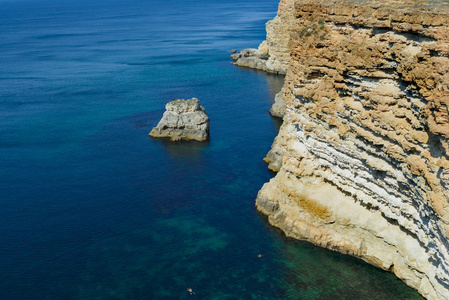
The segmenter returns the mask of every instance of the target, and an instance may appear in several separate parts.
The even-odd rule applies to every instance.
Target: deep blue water
[[[285,238],[282,233],[268,225],[265,218],[255,211],[254,201],[260,187],[273,176],[262,161],[276,134],[279,122],[269,117],[268,110],[284,78],[229,65],[229,49],[255,47],[264,39],[264,23],[276,14],[278,0],[183,0],[128,0],[70,1],[44,0],[24,1],[0,0],[0,299],[7,299],[408,299],[419,299],[419,295],[393,276],[352,258],[322,250],[309,244]],[[205,144],[190,143],[172,144],[149,138],[148,133],[162,115],[165,103],[173,99],[199,97],[211,120],[211,140]],[[192,288],[197,294],[190,295],[186,288]]]

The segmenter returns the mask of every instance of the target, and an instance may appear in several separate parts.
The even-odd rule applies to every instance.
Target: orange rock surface
[[[262,188],[256,202],[258,209],[267,214],[271,223],[283,229],[287,235],[306,240],[330,249],[353,255],[392,272],[429,299],[449,299],[449,26],[449,4],[439,1],[322,1],[298,0],[285,14],[294,14],[294,29],[288,26],[289,65],[282,95],[286,111],[282,128],[265,160],[279,174]],[[283,14],[281,5],[279,15]]]

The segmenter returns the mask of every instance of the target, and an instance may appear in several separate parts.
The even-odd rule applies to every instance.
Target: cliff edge
[[[238,53],[231,55],[235,65],[257,69],[279,74],[286,74],[290,59],[290,53],[288,45],[289,39],[292,32],[296,27],[297,23],[297,19],[294,14],[294,6],[295,0],[281,0],[277,14],[273,20],[269,20],[266,24],[266,40],[261,43],[257,49],[245,49]]]
[[[283,89],[280,94],[285,108],[282,114],[284,122],[265,160],[277,175],[260,190],[256,202],[257,209],[268,215],[271,224],[280,228],[289,236],[308,241],[326,248],[355,256],[383,269],[389,270],[428,299],[449,299],[449,52],[449,4],[439,1],[390,1],[386,4],[376,1],[322,1],[300,0],[295,2],[281,1],[279,15],[288,20],[288,34],[280,45],[288,44],[288,68]]]

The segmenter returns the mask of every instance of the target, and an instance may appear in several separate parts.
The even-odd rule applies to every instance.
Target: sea
[[[419,294],[392,275],[353,258],[318,248],[308,243],[286,238],[282,232],[268,224],[266,217],[255,211],[255,199],[259,189],[274,176],[263,161],[282,122],[269,116],[268,111],[283,82],[284,77],[230,65],[230,50],[256,47],[265,37],[265,23],[276,15],[278,0],[0,0],[0,299],[352,299],[422,299]],[[210,140],[205,143],[186,142],[174,143],[150,138],[148,134],[161,118],[166,103],[172,99],[198,97],[211,119]]]

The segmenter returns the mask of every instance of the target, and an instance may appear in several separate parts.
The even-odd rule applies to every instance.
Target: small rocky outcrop
[[[200,101],[196,98],[192,98],[187,100],[181,99],[177,99],[166,104],[166,110],[157,126],[153,128],[149,134],[151,137],[162,138],[169,138],[173,141],[186,140],[206,141],[209,137],[209,119],[203,106],[200,105]]]
[[[252,48],[243,49],[240,53],[231,54],[231,58],[234,60],[233,64],[240,66],[256,69],[267,70],[267,61],[269,57],[269,53],[259,51],[258,49]]]

